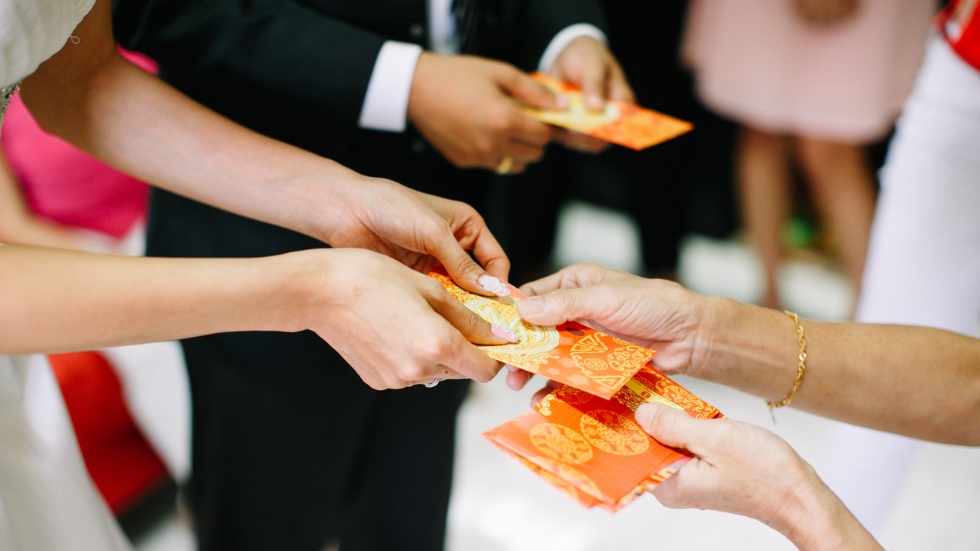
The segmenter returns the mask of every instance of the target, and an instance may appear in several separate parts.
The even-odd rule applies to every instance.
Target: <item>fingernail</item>
[[[483,275],[478,278],[478,282],[483,289],[498,296],[508,296],[511,292],[509,287],[498,279],[489,275]]]
[[[543,312],[545,308],[544,301],[539,297],[528,297],[517,302],[517,307],[522,316],[530,314],[533,315],[539,314]]]
[[[604,100],[600,95],[596,94],[589,94],[586,101],[591,109],[597,110],[602,109],[604,104]]]
[[[496,336],[503,339],[507,340],[508,342],[515,343],[519,341],[519,338],[517,334],[511,330],[501,325],[497,324],[492,324],[492,333]]]
[[[657,404],[646,403],[639,406],[636,410],[634,416],[637,423],[645,430],[649,427],[657,411]]]
[[[569,99],[566,95],[562,94],[557,94],[555,97],[555,103],[556,107],[560,110],[566,109],[569,104]]]

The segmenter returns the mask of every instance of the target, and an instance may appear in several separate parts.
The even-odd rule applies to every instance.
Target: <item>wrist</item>
[[[263,285],[265,300],[259,301],[265,304],[266,315],[276,331],[295,332],[306,330],[314,327],[314,320],[322,316],[322,312],[333,293],[338,256],[343,255],[343,251],[328,249],[311,249],[263,259],[271,265],[264,266],[265,281]]]
[[[797,371],[800,349],[793,320],[780,311],[744,304],[730,299],[718,298],[707,298],[707,305],[692,357],[692,376],[729,386],[755,395],[770,401],[783,400],[793,386]]]
[[[419,56],[417,61],[409,90],[409,95],[406,110],[406,119],[414,124],[418,117],[425,116],[421,105],[425,100],[429,94],[426,88],[426,84],[431,78],[433,67],[433,63],[438,64],[439,55],[424,51]]]
[[[805,473],[802,483],[794,485],[786,505],[772,521],[766,523],[784,535],[802,551],[861,550],[881,549],[874,539],[839,499],[819,478],[810,466],[804,463]]]

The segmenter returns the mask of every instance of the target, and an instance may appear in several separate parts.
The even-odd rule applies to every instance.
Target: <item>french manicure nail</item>
[[[634,417],[637,423],[645,430],[649,427],[657,410],[657,405],[648,403],[639,406],[635,411]]]
[[[519,301],[517,304],[517,308],[522,315],[530,314],[531,315],[539,314],[543,312],[545,306],[543,300],[539,297],[530,297]]]
[[[493,324],[491,329],[493,334],[498,337],[506,340],[509,342],[514,343],[519,342],[519,338],[517,334],[511,330],[501,325],[497,324]]]
[[[489,275],[483,275],[478,278],[478,282],[483,289],[498,296],[506,296],[510,294],[510,289],[497,278]]]

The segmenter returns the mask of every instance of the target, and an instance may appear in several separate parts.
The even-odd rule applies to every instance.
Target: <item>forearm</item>
[[[297,331],[304,328],[311,270],[306,260],[312,252],[259,259],[176,259],[123,257],[36,248],[7,246],[0,248],[0,303],[4,306],[0,320],[0,354],[51,353],[184,338],[220,332],[255,330]],[[314,251],[319,256],[332,255],[335,251]]]
[[[936,329],[903,326],[821,322],[800,320],[805,329],[808,356],[804,378],[792,406],[827,417],[854,424],[939,442],[980,445],[980,357],[980,340]],[[793,385],[797,370],[799,349],[793,321],[783,313],[723,299],[708,299],[708,313],[692,362],[691,374],[743,390],[771,401],[779,401],[786,397]]]
[[[785,536],[802,551],[881,551],[882,548],[846,507],[840,499],[811,471],[810,481],[793,489],[794,501],[782,509],[775,519],[765,522]]]
[[[211,112],[121,58],[115,50],[108,27],[108,4],[101,0],[74,33],[81,39],[77,46],[70,43],[25,82],[22,91],[25,102],[42,126],[110,164],[157,186],[236,213],[299,231],[323,240],[329,236],[332,221],[340,215],[336,187],[359,178],[357,174],[333,162],[251,132]]]

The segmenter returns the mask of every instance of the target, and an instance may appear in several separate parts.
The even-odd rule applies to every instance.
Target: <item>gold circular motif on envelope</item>
[[[577,464],[589,461],[593,455],[591,447],[584,437],[569,427],[553,423],[540,423],[532,428],[529,432],[531,442],[540,452],[549,457],[566,463]]]
[[[620,455],[636,455],[648,449],[649,445],[649,438],[635,422],[615,412],[607,410],[594,410],[582,416],[580,423],[580,427],[584,436],[591,445],[605,452]]]
[[[511,297],[502,297],[494,299],[477,295],[471,295],[464,303],[466,307],[488,322],[506,327],[517,334],[520,339],[517,343],[493,346],[488,348],[513,355],[533,355],[547,352],[557,347],[560,339],[558,331],[553,327],[546,327],[534,325],[525,321],[520,317],[516,307],[516,301]]]

